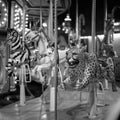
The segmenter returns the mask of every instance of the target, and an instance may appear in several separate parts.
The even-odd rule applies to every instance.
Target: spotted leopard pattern
[[[78,82],[79,80],[79,86],[80,88],[84,88],[90,81],[91,80],[92,80],[91,78],[95,77],[96,73],[96,68],[97,62],[96,55],[92,53],[90,54],[85,52],[84,49],[72,48],[66,53],[66,62],[68,70],[67,73],[69,77],[69,83],[71,86],[75,86]],[[69,61],[71,58],[75,60],[78,60],[79,62],[75,67],[71,67],[71,64],[70,66]]]

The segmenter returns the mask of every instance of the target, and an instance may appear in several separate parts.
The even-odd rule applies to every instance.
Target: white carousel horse
[[[54,57],[55,59],[53,48],[51,47],[47,47],[49,46],[49,42],[47,37],[46,36],[45,32],[42,30],[43,31],[34,32],[30,31],[29,34],[26,34],[26,38],[28,38],[32,40],[35,40],[32,38],[37,38],[37,36],[39,36],[37,42],[38,40],[36,47],[35,51],[34,49],[34,54],[36,54],[37,60],[37,65],[32,69],[32,73],[30,73],[34,76],[38,75],[36,76],[40,77],[40,81],[37,82],[42,82],[44,81],[44,77],[42,75],[42,70],[47,70],[52,69],[52,66],[54,66]],[[59,63],[62,64],[65,60],[66,56],[66,52],[69,50],[67,49],[63,50],[58,50],[59,58]]]
[[[36,65],[32,71],[32,75],[37,75],[37,73],[39,73],[40,81],[40,82],[44,82],[44,77],[42,75],[42,71],[45,71],[46,70],[50,72],[50,73],[47,73],[49,76],[50,77],[48,81],[47,81],[49,85],[50,81],[50,80],[52,76],[50,75],[54,73],[52,73],[54,71],[55,63],[55,57],[53,52],[52,54],[48,54],[48,55],[40,59],[39,62],[41,64]],[[61,67],[61,69],[65,69],[64,68],[64,63],[66,59],[65,57],[66,55],[66,51],[69,49],[67,49],[62,52],[61,50],[58,52],[60,56],[59,61],[59,67],[60,67]],[[62,73],[60,73],[61,83],[63,80],[62,81],[62,76],[63,72],[60,71],[60,68],[59,68],[59,73],[60,72]]]
[[[39,52],[39,55],[45,55],[46,53],[46,55],[52,50],[48,49],[49,43],[50,40],[47,39],[49,39],[44,31],[45,30],[39,29],[41,30],[37,31],[28,30],[25,35],[25,40],[26,44],[28,42],[35,42],[35,49],[33,51],[35,54],[36,50],[38,54]]]
[[[52,72],[54,68],[55,64],[55,58],[54,51],[52,52],[53,51],[49,49],[51,48],[47,48],[47,55],[39,59],[38,57],[38,63],[33,70],[32,74],[33,73],[34,75],[36,71],[37,72],[39,73],[40,81],[43,82],[44,82],[44,78],[42,76],[42,72],[40,71],[45,70],[49,70],[49,72]],[[63,50],[58,50],[59,58],[59,66],[63,68],[65,60],[66,60],[66,52],[69,50],[67,49]],[[49,77],[51,77],[51,73],[47,73],[49,74]],[[49,83],[51,78],[49,78],[48,83]],[[39,50],[38,53],[39,55]],[[62,75],[61,78],[62,80]],[[62,74],[61,72],[60,74]],[[39,49],[40,51],[40,48]]]

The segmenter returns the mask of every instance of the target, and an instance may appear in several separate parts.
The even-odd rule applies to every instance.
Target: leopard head
[[[70,48],[66,53],[66,59],[68,64],[70,68],[75,68],[79,63],[80,57],[80,53],[81,53],[79,49],[80,48]]]

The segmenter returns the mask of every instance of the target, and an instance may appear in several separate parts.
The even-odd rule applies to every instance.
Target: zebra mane
[[[8,28],[7,31],[8,34],[14,32],[18,34],[20,37],[20,34],[16,29],[12,28]]]

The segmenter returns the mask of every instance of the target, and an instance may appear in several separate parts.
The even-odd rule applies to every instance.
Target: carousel
[[[58,16],[61,15],[69,9],[72,3],[73,2],[70,0],[16,0],[12,1],[6,0],[5,2],[1,0],[0,3],[4,11],[3,18],[0,23],[0,27],[7,32],[2,36],[7,36],[0,43],[0,85],[1,99],[4,93],[9,95],[6,98],[10,104],[5,106],[1,107],[0,112],[0,120],[43,120],[62,120],[67,119],[82,120],[87,119],[94,120],[100,119],[107,106],[108,106],[118,99],[118,95],[117,91],[120,91],[115,85],[115,81],[114,66],[113,59],[115,52],[113,48],[113,38],[111,37],[113,34],[113,17],[107,20],[105,24],[105,29],[104,36],[101,41],[99,37],[100,36],[96,36],[95,26],[96,8],[96,0],[92,0],[92,25],[91,40],[88,38],[83,40],[83,37],[81,33],[82,25],[85,25],[85,18],[82,13],[78,18],[78,0],[76,0],[76,31],[74,32],[70,31],[70,27],[68,30],[68,44],[64,49],[60,49],[59,45],[58,36]],[[31,92],[29,88],[29,84],[33,84],[33,81],[38,84],[40,84],[39,89],[33,91],[36,92],[41,91],[40,96],[35,97]],[[11,100],[10,94],[15,95],[16,91],[18,91],[17,100],[11,104]]]
[[[0,58],[1,62],[1,93],[3,93],[7,91],[13,91],[17,88],[15,88],[16,84],[19,80],[19,76],[17,71],[21,71],[16,68],[20,68],[21,64],[23,64],[27,60],[26,57],[29,58],[29,63],[30,67],[25,65],[25,69],[26,67],[28,71],[28,78],[29,78],[28,82],[31,82],[31,77],[32,75],[30,71],[30,68],[36,67],[35,69],[37,69],[36,65],[41,64],[48,65],[45,67],[49,67],[54,58],[54,54],[53,54],[49,56],[49,54],[53,52],[53,48],[47,46],[53,46],[51,45],[55,43],[54,35],[55,36],[53,29],[55,22],[53,22],[53,18],[60,15],[66,11],[70,6],[71,5],[71,1],[70,0],[66,1],[57,1],[57,11],[56,16],[53,16],[54,12],[54,11],[53,7],[55,3],[51,1],[47,1],[37,0],[35,2],[31,1],[21,1],[17,0],[15,1],[10,1],[12,2],[6,1],[1,1],[0,4],[2,7],[0,23],[1,33],[1,39],[3,39],[1,43],[1,54]],[[39,76],[38,74],[36,78],[33,74],[33,79],[35,77],[35,81],[40,82]],[[63,53],[63,57],[61,54],[60,59],[63,60],[65,56],[65,51],[59,51]],[[13,71],[16,74],[12,75],[12,78],[8,78],[10,73],[10,77]],[[19,52],[23,49],[25,49],[25,53],[21,53]],[[11,69],[12,64],[11,62],[15,63],[13,68]],[[5,38],[10,39],[6,42],[4,42]],[[13,40],[14,41],[10,40],[15,38],[16,42]],[[25,47],[21,47],[20,43],[21,44]],[[19,55],[17,54],[22,54],[23,56]],[[3,60],[2,56],[5,56]],[[14,34],[12,39],[12,34]],[[9,86],[10,87],[5,87],[5,86]],[[48,26],[44,26],[44,24],[46,25]],[[12,46],[9,44],[13,44]],[[13,59],[16,61],[12,61]],[[43,79],[41,76],[41,80]],[[19,50],[20,47],[21,50]]]

